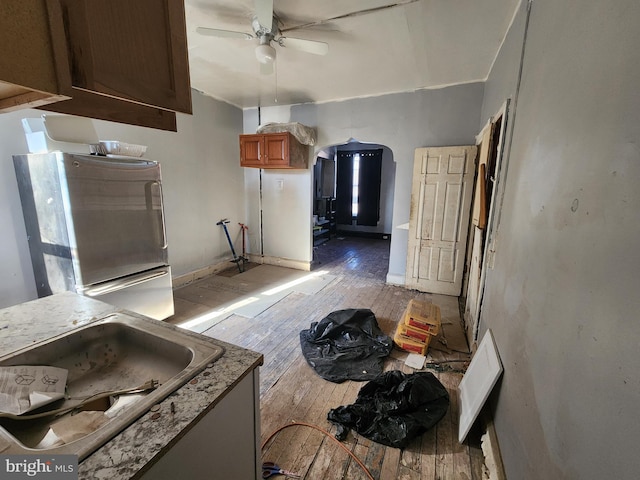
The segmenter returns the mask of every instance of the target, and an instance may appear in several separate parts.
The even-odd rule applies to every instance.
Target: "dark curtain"
[[[336,196],[336,223],[341,224],[352,225],[352,220],[351,208],[352,202],[352,179],[353,175],[352,156],[347,152],[338,152],[337,161]]]
[[[371,151],[361,152],[359,188],[359,199],[358,206],[357,225],[368,226],[376,226],[380,217],[380,198],[381,176],[382,149]]]
[[[356,153],[360,155],[359,176],[358,214],[356,218],[357,225],[366,226],[376,226],[380,217],[380,194],[381,178],[382,148],[377,150],[338,152],[337,159],[336,219],[338,224],[352,224],[353,219],[351,210],[352,202],[353,170],[353,157]]]

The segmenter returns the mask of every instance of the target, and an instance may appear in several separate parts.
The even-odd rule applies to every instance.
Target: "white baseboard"
[[[311,262],[281,258],[282,257],[264,256],[253,255],[249,254],[249,260],[252,262],[277,266],[305,271],[311,271]]]
[[[172,280],[172,285],[174,289],[185,286],[193,282],[227,269],[233,266],[233,262],[225,261],[217,264],[210,265],[188,273],[174,277]],[[311,262],[293,260],[275,257],[255,255],[250,254],[246,256],[251,263],[266,264],[306,271],[310,271],[311,267]]]
[[[489,480],[506,480],[506,475],[503,464],[498,441],[497,435],[493,421],[489,414],[485,411],[483,416],[486,424],[486,431],[481,440],[481,446],[484,457],[484,474],[483,478],[487,478]]]
[[[207,266],[185,274],[177,276],[172,279],[173,288],[179,288],[187,285],[193,282],[206,277],[227,269],[234,265],[230,262],[226,261],[216,264]]]
[[[386,283],[393,285],[402,286],[406,285],[405,284],[405,276],[403,275],[394,274],[388,273],[386,277]]]

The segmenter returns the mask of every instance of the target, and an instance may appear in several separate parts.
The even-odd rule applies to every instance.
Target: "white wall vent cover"
[[[458,387],[458,397],[460,408],[459,431],[459,442],[463,443],[478,415],[501,374],[503,369],[491,330],[487,330],[467,370]]]

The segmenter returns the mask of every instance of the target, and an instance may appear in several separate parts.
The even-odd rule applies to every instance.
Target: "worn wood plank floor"
[[[261,418],[262,442],[278,428],[295,421],[316,425],[333,433],[334,429],[325,418],[331,408],[353,403],[363,383],[350,381],[336,384],[323,380],[308,366],[300,350],[299,332],[333,311],[348,308],[368,308],[373,311],[382,330],[391,336],[406,306],[411,298],[428,299],[441,306],[443,333],[430,347],[428,360],[432,362],[458,361],[430,367],[449,392],[451,401],[448,413],[436,426],[402,450],[383,446],[351,432],[343,443],[364,463],[376,480],[415,479],[481,479],[483,458],[479,443],[479,432],[473,431],[463,446],[457,441],[458,415],[456,389],[469,356],[463,332],[456,298],[423,293],[385,284],[389,254],[389,241],[345,237],[335,239],[315,249],[314,271],[327,271],[336,278],[315,294],[293,292],[253,318],[231,315],[205,331],[207,335],[260,352],[264,355],[265,363],[261,370]],[[362,479],[367,478],[357,464],[328,437],[308,427],[295,426],[281,431],[266,447],[262,457],[298,474],[307,479]],[[246,273],[224,278],[204,279],[175,291],[176,313],[169,321],[178,324],[232,301],[240,299],[247,289],[242,277]],[[396,350],[386,361],[385,368],[413,372],[404,363],[404,354]],[[282,275],[276,275],[275,282],[283,281]],[[267,287],[269,278],[261,279]],[[238,283],[238,288],[233,287],[234,278]]]

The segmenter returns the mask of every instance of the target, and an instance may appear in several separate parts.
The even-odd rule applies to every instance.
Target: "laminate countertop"
[[[203,338],[225,349],[225,353],[206,372],[201,372],[171,394],[159,404],[159,410],[145,414],[79,463],[79,479],[96,480],[121,480],[135,478],[142,474],[161,457],[231,391],[238,382],[263,363],[263,355],[212,338],[189,332],[188,334]],[[97,321],[122,309],[70,292],[65,292],[0,310],[0,358],[20,349],[65,333]],[[168,328],[175,329],[179,328],[165,323]],[[175,404],[174,413],[170,409],[171,403]]]

